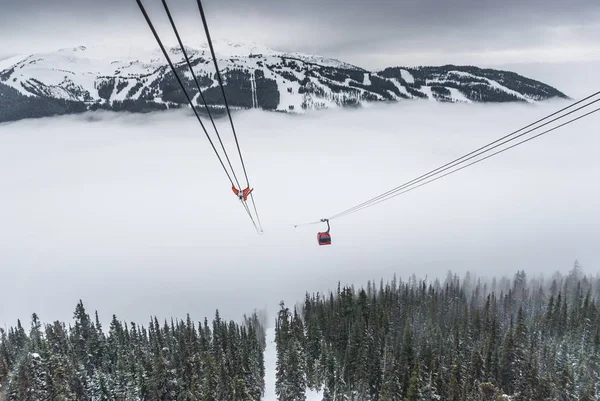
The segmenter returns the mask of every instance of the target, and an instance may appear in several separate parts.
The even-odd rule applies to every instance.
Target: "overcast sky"
[[[42,320],[70,319],[79,298],[106,321],[113,315],[146,324],[150,315],[201,319],[219,308],[225,318],[237,318],[256,307],[276,308],[281,298],[289,304],[302,300],[305,292],[327,291],[341,284],[366,285],[367,280],[388,280],[393,274],[444,279],[449,269],[463,276],[467,268],[479,276],[506,274],[512,277],[519,268],[530,274],[568,271],[577,257],[587,273],[598,273],[600,226],[598,177],[600,172],[598,125],[600,115],[594,115],[428,185],[352,215],[332,221],[332,246],[319,248],[315,234],[326,225],[293,228],[294,224],[314,221],[342,211],[458,157],[558,109],[565,103],[537,105],[449,105],[415,101],[373,106],[358,110],[331,110],[299,117],[259,111],[236,112],[234,119],[265,234],[259,236],[232,192],[227,178],[193,115],[179,111],[146,115],[94,114],[96,120],[89,123],[83,115],[0,124],[0,194],[0,324],[13,325],[18,317],[28,323],[31,312],[37,312]],[[227,119],[221,119],[218,126],[239,174],[241,170]]]
[[[204,4],[212,36],[239,41],[254,41],[281,50],[314,53],[337,58],[371,69],[392,65],[438,64],[445,63],[491,65],[520,62],[600,60],[600,3],[596,0],[450,0],[446,1],[432,0],[315,0],[293,1],[269,0],[205,0]],[[122,44],[153,43],[153,38],[140,12],[135,0],[71,1],[0,0],[0,56],[84,44],[89,45],[101,40],[116,42]],[[186,38],[203,39],[201,22],[195,0],[170,0],[169,5]],[[170,29],[159,0],[145,0],[145,5],[166,39]]]

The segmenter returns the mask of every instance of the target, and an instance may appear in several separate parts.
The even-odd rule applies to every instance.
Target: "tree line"
[[[567,276],[557,274],[550,280],[539,278],[528,279],[524,271],[517,272],[513,279],[475,280],[470,272],[462,280],[450,273],[443,284],[438,279],[431,283],[411,277],[407,282],[395,279],[378,287],[370,282],[366,288],[340,287],[327,295],[307,293],[304,302],[291,309],[281,303],[276,322],[277,368],[276,390],[280,401],[305,400],[306,389],[322,390],[324,401],[337,400],[385,401],[396,400],[474,400],[497,401],[511,395],[511,400],[597,400],[600,393],[600,279],[585,276],[577,262]]]
[[[278,401],[305,401],[309,390],[321,390],[323,401],[389,401],[444,400],[457,401],[540,400],[554,401],[597,400],[600,392],[600,276],[592,277],[584,274],[577,261],[568,275],[556,274],[549,278],[528,276],[521,270],[512,277],[482,279],[469,272],[461,279],[450,271],[444,281],[410,278],[406,282],[395,277],[386,283],[368,282],[365,289],[339,285],[327,294],[306,294],[305,299],[291,308],[281,301],[275,320],[275,390]],[[155,316],[146,326],[119,321],[114,314],[107,330],[103,328],[96,313],[91,318],[80,300],[69,325],[58,321],[43,326],[35,312],[26,330],[18,320],[16,327],[0,331],[0,400],[213,400],[258,401],[265,395],[265,359],[266,339],[264,318],[255,312],[240,323],[222,320],[217,309],[211,325],[207,319],[196,324],[189,318],[160,324]]]
[[[107,333],[103,329],[96,312],[94,320],[88,315],[81,300],[75,309],[73,326],[58,321],[42,326],[37,315],[33,313],[30,330],[25,330],[20,321],[7,331],[0,329],[0,399],[25,401],[68,400],[187,400],[212,400],[259,401],[264,393],[264,362],[265,334],[264,327],[256,312],[239,324],[221,319],[218,309],[211,325],[206,318],[196,326],[188,315],[187,320],[164,322],[161,326],[155,316],[146,327],[119,321],[114,314]]]

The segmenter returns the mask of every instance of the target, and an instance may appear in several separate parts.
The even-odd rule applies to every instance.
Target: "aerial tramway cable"
[[[250,186],[248,176],[239,143],[235,129],[226,95],[224,89],[223,83],[219,69],[217,59],[207,23],[201,0],[197,0],[199,10],[203,23],[207,39],[213,60],[215,67],[217,78],[219,82],[225,105],[226,109],[232,129],[241,162],[248,187]],[[262,232],[262,225],[257,210],[255,201],[252,192],[250,195],[260,228]]]
[[[198,121],[203,129],[207,138],[208,139],[228,178],[232,185],[234,185],[233,181],[222,160],[220,155],[218,154],[217,150],[204,125],[201,120],[199,115],[180,78],[166,50],[147,13],[141,1],[142,0],[136,0],[137,3],[147,22],[169,65],[183,92]]]
[[[204,97],[197,78],[194,72],[190,61],[184,46],[169,9],[166,0],[162,0],[163,5],[178,42],[195,83],[201,99],[205,107],[211,122],[226,158],[233,175],[238,187],[241,187],[223,143],[220,136],[211,112],[206,101]]]
[[[478,151],[472,152],[456,160],[465,159],[457,163],[456,162],[452,162],[435,170],[435,174],[428,173],[410,181],[371,200],[340,213],[333,216],[329,219],[339,218],[370,206],[374,204],[380,203],[383,197],[387,196],[383,201],[396,196],[388,196],[390,195],[424,180],[432,177],[440,173],[492,150],[507,143],[515,140],[525,135],[563,118],[592,104],[600,101],[600,99],[596,99],[588,104],[580,107],[552,120],[545,123],[495,145],[483,151],[473,154]],[[505,137],[495,141],[485,146],[486,147],[507,137],[506,135]],[[470,157],[464,158],[469,155],[472,155]],[[509,135],[515,135],[513,133]]]
[[[136,0],[137,3],[147,23],[150,28],[166,59],[186,98],[212,147],[233,188],[235,185],[221,158],[200,117],[194,105],[173,64],[161,40],[142,3],[141,0]],[[257,232],[260,232],[245,202],[242,202],[244,207]]]
[[[590,102],[578,108],[528,131],[481,152],[480,151],[534,125],[574,106],[592,98],[600,94],[600,91],[589,96],[543,118],[469,153],[453,161],[435,169],[393,189],[388,191],[369,200],[328,218],[330,220],[351,214],[405,193],[470,166],[526,142],[543,135],[597,112],[600,108],[591,111],[545,131],[485,157],[477,160],[457,169],[427,181],[419,185],[413,186],[414,184],[432,177],[442,172],[483,154],[497,147],[507,143],[553,122],[561,119],[577,111],[590,106],[600,100],[600,98]],[[321,223],[322,219],[314,222],[294,225],[296,227],[317,224]],[[411,186],[413,188],[405,189]]]
[[[334,219],[353,212],[356,209],[362,208],[367,205],[393,193],[401,190],[411,185],[419,182],[432,176],[462,163],[520,137],[535,130],[547,125],[594,103],[600,100],[600,98],[586,105],[576,109],[570,112],[514,137],[504,142],[496,144],[549,118],[589,99],[600,94],[600,91],[587,97],[549,115],[494,141],[452,161],[401,185],[373,198],[333,216],[329,219]],[[483,151],[482,150],[495,144],[497,145]]]
[[[449,175],[494,156],[524,143],[532,140],[578,120],[589,115],[600,111],[600,107],[593,110],[559,125],[542,132],[503,149],[502,149],[475,161],[451,171],[413,187],[400,192],[371,204],[362,207],[350,213],[353,213],[372,206],[405,193]]]

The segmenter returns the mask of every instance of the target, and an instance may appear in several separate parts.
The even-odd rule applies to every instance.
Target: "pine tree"
[[[296,337],[292,337],[290,341],[289,348],[287,352],[286,364],[288,369],[287,379],[285,385],[287,392],[281,399],[283,401],[287,400],[292,401],[303,401],[306,399],[305,390],[307,386],[305,375],[305,368],[303,350],[299,341]]]
[[[515,381],[515,391],[522,393],[530,386],[531,378],[528,376],[533,368],[531,365],[531,360],[528,361],[528,348],[529,344],[528,333],[524,313],[522,307],[519,307],[514,336],[514,346],[513,363],[511,367],[512,375]]]
[[[203,393],[203,401],[213,401],[217,398],[218,374],[216,364],[212,355],[208,353],[204,355],[203,381],[202,385]]]
[[[249,393],[246,383],[243,379],[239,378],[235,378],[234,383],[235,383],[234,394],[232,400],[235,401],[247,401],[252,399],[252,398]]]
[[[386,342],[384,357],[383,380],[380,398],[380,401],[393,401],[402,399],[402,385],[400,381],[400,370],[396,362],[396,358],[394,357],[392,345],[388,342]]]
[[[30,353],[28,360],[28,372],[30,375],[30,382],[29,395],[33,400],[46,401],[51,399],[48,391],[46,369],[44,365],[44,362],[41,358],[40,354],[36,353]],[[37,345],[41,347],[41,344]]]
[[[423,396],[421,392],[421,384],[419,364],[417,361],[413,370],[410,379],[406,397],[403,399],[406,401],[420,401]]]
[[[4,383],[7,379],[8,375],[12,368],[12,359],[8,349],[8,340],[4,329],[0,328],[0,383]]]
[[[513,369],[514,365],[515,347],[513,331],[513,325],[511,320],[510,326],[505,336],[504,342],[502,346],[502,358],[500,364],[501,374],[500,372],[501,385],[509,394],[513,392],[515,383],[515,373]]]
[[[401,352],[399,356],[398,366],[403,368],[400,369],[401,387],[403,389],[402,393],[403,397],[406,397],[410,379],[415,361],[415,355],[413,341],[413,334],[408,320],[405,325]]]

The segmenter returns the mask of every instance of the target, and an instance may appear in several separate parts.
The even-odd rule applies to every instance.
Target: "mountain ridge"
[[[259,109],[301,114],[309,110],[337,107],[359,106],[371,102],[389,102],[420,99],[442,102],[517,102],[534,103],[556,98],[569,99],[566,95],[554,87],[509,71],[451,64],[413,67],[394,66],[372,71],[332,58],[301,53],[276,51],[255,43],[217,42],[215,47],[229,105],[235,109]],[[118,111],[145,112],[190,106],[159,48],[97,47],[78,46],[54,51],[13,57],[0,61],[0,122],[102,109]],[[224,111],[224,101],[215,76],[214,66],[207,44],[196,47],[184,45],[207,104],[217,113]],[[167,51],[194,103],[204,108],[180,47],[169,47]]]

